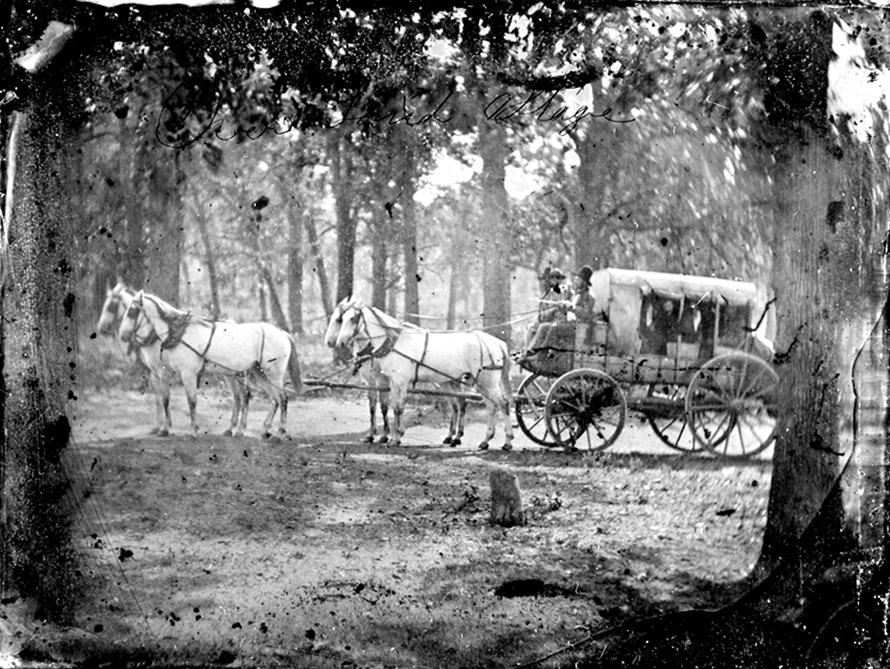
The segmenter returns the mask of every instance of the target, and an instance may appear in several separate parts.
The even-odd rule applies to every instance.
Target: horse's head
[[[341,307],[339,320],[340,322],[334,342],[334,346],[339,347],[344,347],[352,344],[356,344],[360,345],[367,336],[364,326],[363,311],[364,307],[360,299],[354,299],[347,302],[342,302],[337,306]]]
[[[144,291],[141,290],[130,299],[118,330],[118,336],[124,342],[128,342],[139,334],[139,328],[148,322],[142,314],[143,310]]]
[[[126,311],[126,301],[132,298],[135,293],[128,285],[122,282],[118,282],[113,288],[109,288],[106,293],[106,298],[103,304],[99,320],[97,324],[97,331],[101,334],[107,336],[113,335]]]
[[[344,311],[347,305],[351,303],[352,297],[347,297],[335,306],[333,311],[324,337],[324,341],[327,346],[332,348],[337,345],[336,341],[342,324],[342,319]]]

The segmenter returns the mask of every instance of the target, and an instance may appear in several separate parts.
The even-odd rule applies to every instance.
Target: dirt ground
[[[79,661],[92,654],[121,653],[135,664],[334,667],[514,667],[529,664],[597,630],[643,616],[695,607],[714,607],[733,601],[758,555],[770,478],[769,458],[739,464],[669,451],[636,419],[613,448],[601,454],[569,454],[543,449],[520,437],[513,452],[475,450],[484,425],[474,413],[468,440],[456,449],[440,445],[445,418],[434,406],[411,406],[406,441],[398,448],[360,443],[367,424],[365,399],[356,392],[314,392],[291,404],[290,439],[274,444],[257,437],[266,403],[256,400],[245,438],[219,437],[227,422],[228,398],[211,387],[200,397],[199,410],[207,435],[188,438],[181,389],[174,391],[174,435],[165,439],[147,435],[155,417],[152,399],[143,392],[82,392],[78,400],[71,463],[81,510],[74,531],[89,585],[74,629],[6,643],[6,657]],[[505,529],[489,525],[489,473],[496,466],[517,474],[528,516],[527,526]]]

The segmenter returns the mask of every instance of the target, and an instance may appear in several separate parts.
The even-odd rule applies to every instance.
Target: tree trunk
[[[597,269],[607,267],[610,261],[609,231],[607,216],[609,196],[619,177],[622,163],[621,150],[625,133],[630,132],[625,124],[611,123],[599,118],[587,119],[587,126],[584,134],[572,133],[580,161],[578,169],[578,192],[576,200],[568,205],[575,241],[574,253],[576,266],[588,264]],[[597,88],[604,98],[608,94],[594,83],[590,87]],[[626,116],[618,110],[614,115],[619,118]],[[609,106],[615,106],[614,100]],[[594,98],[595,105],[599,98]]]
[[[259,269],[263,281],[268,292],[270,309],[272,320],[279,328],[286,331],[290,330],[274,280],[270,271],[266,263],[261,261]]]
[[[352,181],[353,176],[352,163],[347,142],[338,130],[329,131],[328,144],[328,156],[331,165],[332,183],[335,201],[335,209],[337,229],[337,258],[338,280],[336,296],[337,302],[352,295],[354,290],[354,263],[357,238],[357,224],[352,212]]]
[[[62,179],[70,169],[68,152],[75,135],[68,124],[76,116],[75,107],[59,108],[66,96],[54,84],[44,81],[29,89],[30,96],[16,122],[19,139],[10,230],[9,271],[3,304],[5,397],[2,508],[0,528],[4,558],[4,586],[14,585],[23,596],[36,598],[40,616],[69,623],[76,597],[75,556],[70,541],[70,522],[61,506],[69,487],[62,460],[70,434],[66,403],[75,398],[71,383],[76,365],[76,337],[73,238]]]
[[[291,330],[296,333],[302,334],[304,330],[303,319],[303,244],[302,240],[303,234],[302,213],[299,208],[299,203],[295,202],[293,198],[288,198],[287,210],[289,226],[288,271],[288,313]]]
[[[387,312],[387,294],[388,278],[387,274],[388,264],[388,246],[387,241],[388,233],[392,228],[388,219],[389,215],[385,210],[377,213],[374,221],[370,224],[371,230],[371,280],[372,286],[371,305]]]
[[[116,269],[117,278],[121,278],[134,286],[142,287],[146,280],[145,235],[143,224],[144,190],[137,180],[137,171],[134,167],[136,159],[136,151],[134,139],[138,134],[125,117],[119,123],[119,146],[118,153],[119,169],[118,178],[123,200],[123,219],[112,232],[124,242],[121,256],[117,258]]]
[[[319,285],[320,296],[326,318],[330,318],[333,312],[333,307],[330,297],[330,288],[323,256],[314,219],[310,216],[306,216],[304,220],[310,250],[315,262],[314,272],[316,273]]]
[[[258,270],[258,275],[256,279],[257,300],[259,307],[259,320],[265,323],[268,319],[268,309],[266,300],[265,281],[261,271]]]
[[[163,153],[155,150],[150,152],[156,163],[151,171],[148,184],[150,209],[153,213],[149,231],[149,242],[146,251],[147,260],[146,289],[158,295],[175,306],[179,304],[180,273],[183,239],[183,225],[182,188],[185,178],[182,162],[185,158],[184,152],[168,149]]]
[[[404,278],[405,284],[404,307],[404,319],[410,323],[419,324],[420,320],[419,283],[421,279],[419,269],[417,251],[417,226],[416,205],[414,198],[416,187],[416,157],[412,139],[407,133],[403,133],[404,169],[402,180],[402,242],[404,262]]]
[[[209,285],[211,300],[210,316],[214,319],[219,319],[221,315],[221,310],[215,254],[207,223],[207,219],[204,211],[199,202],[195,201],[194,216],[198,226],[201,239],[205,254],[205,263],[207,267]]]
[[[482,216],[483,292],[483,325],[485,330],[509,343],[511,334],[510,322],[511,318],[511,236],[509,232],[508,217],[509,203],[505,185],[505,163],[508,149],[506,128],[502,124],[482,120],[479,129],[479,151],[483,161],[482,176]]]
[[[775,176],[777,237],[775,266],[779,323],[777,349],[788,356],[780,359],[780,414],[783,418],[773,458],[774,467],[769,504],[769,518],[765,532],[761,559],[769,562],[781,557],[800,535],[818,511],[840,469],[839,454],[847,454],[852,444],[839,444],[840,421],[853,419],[851,415],[841,415],[841,386],[849,383],[853,351],[841,351],[837,345],[841,333],[829,286],[819,280],[820,257],[827,241],[825,221],[829,203],[831,162],[824,140],[809,132],[806,136],[781,148],[776,154]],[[836,510],[839,530],[842,524],[841,508]]]
[[[776,261],[774,267],[778,317],[777,362],[780,379],[780,425],[773,461],[773,475],[760,566],[767,569],[785,554],[816,514],[839,471],[841,457],[848,456],[853,446],[853,367],[858,343],[870,328],[874,302],[870,295],[862,293],[863,275],[872,269],[849,259],[863,257],[863,248],[873,236],[845,230],[853,221],[838,220],[831,193],[838,192],[840,171],[827,127],[828,64],[831,54],[832,25],[822,12],[790,12],[782,22],[771,13],[773,43],[769,63],[774,87],[767,92],[768,125],[765,134],[772,143]],[[849,531],[841,505],[833,511],[838,535]],[[872,219],[868,224],[874,229],[880,222]]]

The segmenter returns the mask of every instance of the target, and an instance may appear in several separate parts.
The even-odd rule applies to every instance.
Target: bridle
[[[130,304],[124,316],[124,319],[130,319],[134,320],[134,325],[132,329],[131,340],[135,345],[141,348],[154,342],[159,337],[152,326],[150,333],[143,337],[139,333],[140,326],[144,323],[149,323],[148,318],[145,317],[141,302],[137,305],[135,298]],[[130,315],[135,309],[136,315]]]
[[[357,307],[352,306],[358,311],[358,317],[354,319],[354,325],[352,334],[349,338],[350,342],[354,341],[362,331],[368,342],[366,346],[355,353],[358,360],[383,357],[392,351],[398,334],[393,338],[387,333],[384,337],[384,342],[379,348],[374,348],[374,338],[371,336],[365,316],[365,306]],[[388,329],[378,318],[378,322],[385,332],[389,330]]]

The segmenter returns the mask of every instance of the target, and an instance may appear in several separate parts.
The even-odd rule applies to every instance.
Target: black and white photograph
[[[617,669],[877,669],[890,666],[890,575],[887,456],[890,419],[890,29],[884,2],[474,0],[391,3],[270,0],[11,0],[0,7],[0,360],[0,668],[28,668]]]

